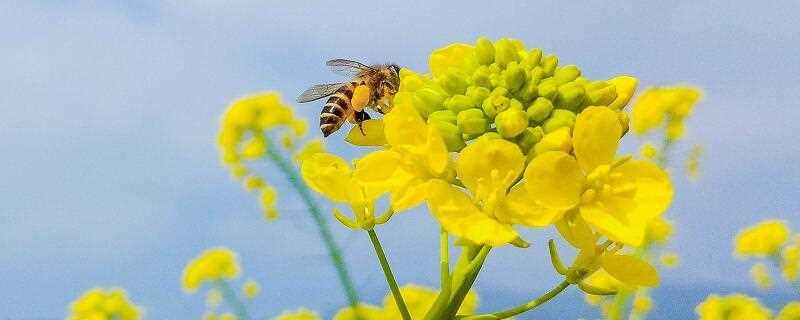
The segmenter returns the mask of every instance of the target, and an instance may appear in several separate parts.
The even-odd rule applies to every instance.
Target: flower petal
[[[446,47],[437,49],[430,55],[429,62],[429,67],[434,78],[442,77],[447,72],[448,68],[460,65],[464,60],[466,56],[472,52],[473,47],[469,45],[461,43],[454,43]]]
[[[311,188],[317,192],[322,194],[336,202],[347,202],[349,197],[347,188],[341,186],[354,185],[351,175],[352,171],[348,163],[339,157],[328,153],[316,153],[308,158],[302,163],[301,170],[302,177]]]
[[[524,175],[526,181],[525,185],[530,194],[533,199],[538,201],[544,206],[549,208],[565,210],[573,207],[579,203],[582,190],[585,178],[579,167],[578,162],[572,157],[564,152],[556,151],[550,151],[537,156],[528,166]]]
[[[634,160],[630,160],[616,168],[611,172],[620,172],[627,178],[635,182],[636,188],[636,192],[634,197],[635,207],[630,215],[635,215],[645,220],[649,220],[658,216],[664,212],[670,205],[673,195],[673,188],[668,174],[654,164],[646,161]]]
[[[456,170],[464,185],[475,194],[479,194],[480,184],[487,185],[491,188],[505,192],[517,179],[523,171],[525,163],[525,158],[518,146],[511,142],[501,139],[494,139],[482,138],[464,148],[460,153],[456,166]]]
[[[386,138],[384,132],[384,124],[383,120],[377,119],[369,119],[361,123],[361,127],[357,126],[353,126],[345,139],[345,141],[351,144],[359,146],[382,146],[387,144]]]
[[[395,188],[393,190],[390,197],[390,204],[394,212],[399,212],[413,208],[422,203],[426,198],[426,181],[418,178],[411,178],[406,183]]]
[[[433,175],[439,177],[443,175],[443,174],[451,163],[451,157],[444,140],[437,130],[432,127],[428,127],[427,134],[427,139],[424,153],[427,161],[427,165]]]
[[[626,216],[618,216],[614,215],[606,208],[596,203],[589,205],[582,205],[580,208],[580,216],[588,223],[594,227],[599,232],[614,241],[622,242],[636,247],[640,246],[644,238],[647,221],[634,215]]]
[[[639,258],[628,255],[605,255],[601,257],[601,265],[609,274],[618,280],[628,285],[654,287],[658,285],[659,281],[659,277],[654,267],[647,262]]]
[[[573,132],[573,147],[575,155],[582,169],[587,173],[591,172],[597,166],[612,163],[617,150],[619,140],[622,133],[622,128],[616,113],[607,107],[599,107],[593,106],[587,108],[578,115],[576,121]]]
[[[384,131],[386,139],[390,145],[394,146],[405,145],[423,145],[426,141],[426,135],[420,133],[427,132],[427,128],[424,121],[415,109],[411,98],[406,96],[412,93],[398,93],[395,98],[395,105],[391,112],[384,116]]]
[[[428,205],[431,212],[443,227],[448,232],[477,244],[487,244],[493,246],[503,245],[518,237],[517,232],[509,225],[503,224],[487,216],[476,207],[465,193],[441,180],[435,179],[428,182]]]
[[[562,219],[555,224],[558,231],[562,236],[566,240],[574,247],[583,250],[590,250],[594,247],[598,237],[594,233],[586,222],[579,215],[570,215],[566,218]]]
[[[495,213],[496,217],[502,222],[510,224],[518,224],[533,227],[543,227],[552,224],[563,216],[564,212],[563,210],[552,209],[542,206],[532,198],[524,186],[524,184],[516,184],[511,190],[504,202]]]

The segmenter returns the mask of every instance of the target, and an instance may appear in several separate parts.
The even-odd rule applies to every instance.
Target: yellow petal
[[[471,53],[474,48],[469,45],[460,43],[456,43],[436,50],[430,55],[429,62],[429,68],[434,78],[442,77],[447,72],[448,68],[460,65],[464,60],[467,55]]]
[[[348,143],[359,146],[382,146],[387,144],[386,138],[384,132],[384,122],[379,119],[369,119],[361,123],[361,127],[357,126],[353,126],[345,139]]]
[[[406,145],[423,145],[426,141],[426,135],[421,134],[428,131],[424,121],[414,108],[411,99],[404,99],[403,96],[411,93],[398,93],[395,99],[395,106],[391,112],[384,116],[385,136],[389,144],[393,146]]]
[[[337,156],[327,153],[316,153],[308,158],[302,163],[301,170],[302,177],[313,190],[326,196],[336,202],[345,202],[349,199],[348,191],[341,186],[352,184],[352,171],[348,163]]]
[[[480,184],[484,184],[483,188],[487,187],[503,191],[507,190],[523,171],[525,163],[525,158],[518,146],[506,140],[482,138],[464,148],[460,153],[456,166],[456,170],[464,185],[475,194],[479,193]]]
[[[565,218],[557,221],[555,225],[558,231],[562,236],[566,240],[574,247],[579,249],[586,250],[594,247],[597,240],[597,236],[593,232],[587,223],[579,216],[573,216],[575,217]]]
[[[522,183],[513,186],[504,203],[495,213],[496,217],[502,222],[510,224],[518,224],[533,227],[543,227],[552,224],[563,216],[564,210],[551,209],[540,205],[539,203],[532,199]]]
[[[443,174],[451,163],[450,154],[443,138],[435,128],[429,127],[427,131],[427,137],[426,146],[424,154],[426,155],[427,165],[433,175],[439,177]]]
[[[428,185],[428,205],[430,210],[445,230],[452,234],[478,244],[485,244],[493,246],[503,245],[518,237],[517,232],[510,226],[499,222],[487,216],[476,207],[465,193],[441,180],[431,180]]]
[[[662,91],[655,88],[647,88],[634,104],[632,109],[633,127],[637,134],[643,134],[660,125],[663,121],[667,106],[663,102],[663,96]]]
[[[636,183],[636,192],[634,198],[635,206],[634,211],[630,213],[645,220],[649,220],[658,216],[664,212],[670,205],[673,195],[673,190],[670,179],[667,173],[651,162],[636,160],[630,160],[613,170],[611,172],[619,172]]]
[[[647,221],[636,216],[625,216],[620,218],[614,215],[611,211],[597,203],[589,205],[582,205],[580,208],[580,216],[588,223],[594,227],[599,232],[614,241],[617,241],[637,247],[641,245],[644,238]]]
[[[582,169],[587,173],[591,172],[596,166],[607,164],[611,164],[617,151],[618,143],[622,133],[622,129],[616,113],[610,109],[605,107],[588,107],[578,115],[573,132],[573,147],[575,155]]]
[[[355,161],[355,169],[353,173],[354,180],[365,187],[366,194],[367,198],[375,198],[384,192],[395,188],[406,183],[412,176],[399,169],[400,164],[402,160],[400,154],[391,150],[382,150],[369,153],[361,159]]]
[[[585,178],[579,167],[578,162],[572,157],[564,152],[556,151],[550,151],[537,156],[528,166],[524,175],[526,181],[525,185],[530,194],[533,199],[538,201],[544,206],[549,208],[565,210],[573,207],[579,203],[580,197],[582,191]]]
[[[659,277],[654,267],[645,261],[639,258],[627,255],[606,255],[601,257],[601,265],[608,273],[618,280],[628,285],[639,286],[654,287],[659,284]]]
[[[625,107],[632,97],[636,88],[638,80],[636,78],[629,76],[619,76],[605,81],[616,86],[617,95],[614,101],[608,105],[609,107],[615,110],[620,110]]]
[[[427,181],[417,178],[411,178],[404,184],[393,189],[390,199],[390,205],[395,212],[399,212],[413,208],[421,204],[426,199]]]

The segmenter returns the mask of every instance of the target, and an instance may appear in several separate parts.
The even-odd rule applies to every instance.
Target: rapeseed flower
[[[635,160],[628,158],[614,159],[622,131],[616,113],[607,107],[588,107],[577,118],[573,134],[574,155],[559,151],[546,152],[536,157],[529,165],[525,173],[525,185],[532,199],[540,202],[542,206],[551,210],[573,210],[598,231],[610,239],[638,247],[644,241],[647,224],[666,210],[672,198],[672,185],[666,173],[651,162]]]
[[[751,267],[750,272],[751,277],[757,286],[759,288],[763,290],[769,289],[772,285],[771,277],[770,276],[769,270],[766,264],[762,263],[757,263]]]
[[[249,280],[248,280],[243,284],[242,291],[245,297],[252,300],[253,299],[260,293],[260,286],[257,281],[251,279]]]
[[[735,251],[738,256],[743,257],[767,257],[779,254],[781,247],[785,244],[788,239],[790,231],[785,222],[780,220],[767,220],[750,227],[743,230],[737,235],[735,242]]]
[[[290,106],[283,103],[276,92],[267,92],[234,101],[223,115],[221,128],[218,137],[218,144],[224,164],[229,167],[235,179],[242,181],[246,190],[260,194],[261,204],[266,218],[274,220],[278,215],[275,205],[277,195],[264,178],[251,170],[246,163],[250,161],[261,160],[267,153],[269,148],[276,148],[280,146],[270,142],[269,133],[273,132],[277,133],[282,132],[282,144],[289,151],[293,150],[294,140],[303,136],[306,130],[305,121],[295,117]]]
[[[786,280],[790,282],[794,282],[798,280],[798,275],[800,275],[800,235],[796,235],[793,242],[785,247],[782,251],[781,257],[782,259],[782,272],[783,276]]]
[[[240,272],[240,268],[235,253],[229,249],[222,247],[217,247],[206,250],[199,256],[188,263],[184,270],[182,280],[182,286],[185,291],[190,292],[194,292],[206,282],[214,282],[220,280],[237,278]]]
[[[634,130],[637,134],[645,134],[651,130],[661,125],[667,120],[666,134],[668,139],[673,141],[681,138],[685,130],[683,122],[686,117],[690,115],[693,107],[699,99],[701,95],[699,90],[695,88],[687,86],[677,86],[675,87],[660,87],[646,89],[638,100],[634,103],[632,113],[633,118]]]
[[[273,318],[273,320],[318,320],[322,319],[318,314],[310,310],[304,308],[300,308],[295,310],[283,312],[283,313]]]
[[[800,301],[794,301],[786,304],[781,310],[775,319],[776,320],[800,320]]]
[[[122,289],[118,288],[105,289],[101,288],[94,288],[87,291],[70,305],[69,310],[68,320],[84,320],[88,319],[95,320],[137,320],[141,318],[142,310],[128,299],[126,292]]]
[[[698,320],[770,320],[772,315],[770,310],[761,305],[757,299],[741,294],[733,294],[726,296],[711,295],[704,301],[697,306],[695,310],[699,317]]]

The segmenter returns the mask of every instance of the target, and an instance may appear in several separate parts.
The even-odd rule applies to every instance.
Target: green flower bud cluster
[[[451,151],[458,151],[465,146],[467,141],[486,135],[505,139],[514,142],[530,156],[548,150],[570,148],[569,137],[577,115],[587,106],[607,106],[620,111],[629,98],[617,97],[619,91],[613,80],[605,81],[594,81],[583,77],[580,69],[574,65],[559,66],[558,58],[553,54],[546,55],[540,48],[528,49],[519,41],[512,39],[500,39],[494,42],[481,37],[473,46],[460,44],[438,50],[432,55],[431,66],[434,77],[414,90],[414,105],[429,124],[439,130]],[[545,144],[535,147],[545,139]]]

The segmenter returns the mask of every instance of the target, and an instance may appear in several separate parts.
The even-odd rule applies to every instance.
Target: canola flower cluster
[[[665,137],[669,140],[674,141],[680,139],[685,134],[685,119],[690,115],[694,105],[700,99],[701,94],[696,88],[685,86],[676,86],[674,87],[656,87],[647,89],[633,106],[632,113],[634,119],[633,124],[633,128],[637,134],[645,134],[650,131],[663,125],[665,126]]]
[[[269,219],[277,219],[278,213],[275,207],[277,195],[273,187],[260,175],[248,166],[249,161],[260,160],[271,152],[279,152],[273,149],[282,147],[289,152],[295,152],[295,141],[304,137],[306,130],[306,122],[302,119],[295,117],[291,107],[281,102],[279,95],[275,92],[267,92],[260,94],[242,98],[232,103],[222,117],[222,125],[218,137],[218,144],[224,164],[229,167],[234,177],[242,181],[244,188],[248,191],[258,193],[265,217]],[[296,152],[296,159],[302,159],[306,153],[322,151],[322,143],[318,140],[311,140],[301,150]],[[281,134],[281,145],[276,145],[270,136]]]
[[[71,320],[136,320],[141,319],[142,315],[141,309],[129,300],[126,293],[123,289],[117,288],[106,289],[100,288],[94,288],[87,291],[70,305],[69,314],[66,319]]]
[[[194,293],[205,284],[211,286],[207,293],[206,300],[207,311],[202,318],[206,320],[247,320],[249,317],[246,306],[238,296],[237,292],[233,290],[231,281],[239,277],[241,270],[236,253],[228,248],[220,247],[215,247],[206,250],[197,257],[189,262],[184,269],[182,284],[183,289],[188,293]],[[242,284],[241,293],[248,301],[252,301],[260,292],[261,288],[257,281],[249,279]],[[219,313],[217,310],[223,303],[234,312]]]
[[[772,286],[772,282],[767,262],[781,272],[784,279],[795,286],[800,294],[800,279],[798,279],[800,263],[800,234],[793,234],[786,222],[781,220],[766,220],[740,231],[735,240],[735,254],[742,259],[763,259],[763,261],[754,264],[751,270],[751,276],[756,284],[763,289],[768,289]]]

